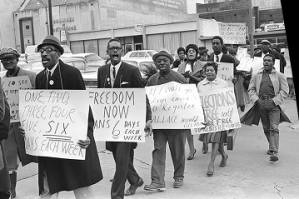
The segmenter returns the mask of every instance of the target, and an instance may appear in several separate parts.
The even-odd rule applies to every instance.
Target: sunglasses
[[[52,52],[56,52],[57,50],[50,47],[45,47],[47,48],[41,48],[39,51],[41,54],[45,52],[48,54]]]

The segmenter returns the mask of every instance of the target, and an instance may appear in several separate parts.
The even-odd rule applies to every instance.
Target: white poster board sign
[[[5,93],[6,97],[10,107],[10,122],[12,123],[21,121],[19,119],[19,90],[22,89],[31,89],[32,87],[31,83],[28,77],[29,76],[19,76],[15,77],[5,77],[2,79],[2,83],[3,89]]]
[[[246,34],[247,32],[246,23],[219,23],[219,28],[220,36],[222,37],[225,44],[246,44]]]
[[[145,135],[144,130],[146,118],[146,97],[144,88],[96,88],[92,89],[88,89],[89,95],[89,102],[93,112],[94,120],[94,134],[95,140],[100,141],[130,142],[145,142]]]
[[[201,106],[197,89],[194,84],[182,84],[175,82],[170,82],[165,84],[154,86],[146,87],[146,92],[151,106],[152,114],[152,125],[153,129],[184,129],[199,128],[203,127],[202,122],[204,122],[203,111]]]
[[[209,124],[207,127],[199,129],[193,129],[191,134],[198,134],[214,132],[223,131],[227,130],[232,129],[240,128],[241,126],[240,120],[237,108],[235,96],[234,92],[234,88],[229,87],[227,88],[219,88],[211,90],[207,89],[199,93],[201,103],[204,111],[205,119]]]
[[[83,90],[20,90],[19,94],[20,105],[19,103],[20,116],[20,120],[22,127],[25,131],[25,143],[26,153],[35,156],[55,157],[56,158],[72,159],[85,160],[85,149],[82,149],[77,143],[79,139],[86,140],[87,135],[88,109],[89,111],[88,97],[87,92]]]

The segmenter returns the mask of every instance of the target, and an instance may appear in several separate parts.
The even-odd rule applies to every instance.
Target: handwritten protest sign
[[[100,89],[88,89],[89,93],[89,102],[91,106],[93,113],[95,123],[94,124],[94,134],[95,140],[102,141],[141,142],[145,142],[145,135],[144,131],[146,116],[146,97],[144,88],[121,88],[123,89],[115,88],[114,89],[108,88],[102,88]]]
[[[82,149],[77,143],[78,139],[85,140],[87,135],[87,122],[89,106],[88,101],[88,96],[86,91],[78,90],[20,90],[19,95],[20,102],[19,106],[20,114],[20,120],[22,127],[25,131],[25,145],[26,153],[32,155],[37,156],[54,157],[59,158],[85,160],[85,149]]]
[[[241,125],[236,104],[235,94],[234,93],[234,89],[230,87],[226,88],[218,88],[211,90],[212,89],[207,89],[202,92],[199,92],[200,99],[204,112],[206,121],[210,124],[205,128],[200,129],[198,128],[193,130],[191,134],[198,134],[214,132],[222,131],[232,129],[240,128]]]
[[[263,68],[263,58],[261,57],[254,57],[253,59],[252,66],[253,74],[255,74],[260,70]],[[280,71],[280,61],[279,59],[275,59],[274,67],[276,71]]]
[[[222,36],[224,43],[229,44],[246,44],[246,34],[247,32],[246,23],[219,23],[219,30],[220,36]]]
[[[7,100],[10,106],[10,123],[19,122],[19,90],[22,89],[28,89],[32,88],[32,86],[28,76],[19,76],[17,77],[12,77],[6,78],[8,77],[3,78],[2,81],[3,89],[7,98]]]
[[[203,112],[200,102],[197,89],[194,84],[182,84],[175,82],[170,82],[162,85],[146,87],[146,92],[150,102],[152,113],[152,125],[153,129],[181,129],[200,128],[203,126],[202,123],[204,121]]]

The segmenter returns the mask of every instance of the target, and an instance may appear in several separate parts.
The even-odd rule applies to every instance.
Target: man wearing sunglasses
[[[86,155],[85,160],[80,161],[76,160],[44,157],[39,157],[38,161],[39,165],[39,192],[42,198],[58,198],[61,191],[68,191],[73,190],[76,198],[93,198],[89,186],[98,182],[103,178],[101,168],[93,135],[93,126],[94,122],[91,110],[89,108],[87,140],[79,140],[78,145],[82,148],[86,149]],[[79,70],[62,62],[59,58],[64,52],[64,50],[57,38],[53,36],[47,36],[40,45],[37,46],[37,51],[40,53],[44,70],[37,74],[36,81],[36,89],[53,89],[76,90],[85,90],[85,85],[81,74]]]

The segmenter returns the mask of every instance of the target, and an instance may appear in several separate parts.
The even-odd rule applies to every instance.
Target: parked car
[[[136,61],[140,60],[143,61],[147,60],[151,61],[152,60],[152,56],[156,53],[158,52],[154,50],[138,50],[136,51],[130,51],[125,54],[122,59],[123,60],[132,60]]]
[[[30,45],[26,47],[24,57],[25,55],[25,59],[27,63],[38,62],[42,61],[41,60],[41,57],[39,52],[37,52],[37,46],[39,45]],[[70,50],[69,46],[66,45],[62,45],[62,46],[64,50],[64,54],[62,55],[68,55],[72,54],[71,50]]]
[[[59,58],[65,63],[71,65],[79,69],[82,74],[84,80],[87,87],[96,87],[97,83],[97,72],[98,68],[104,65],[105,65],[105,60],[98,56],[97,54],[93,53],[77,53],[79,54],[65,55],[64,54]]]

